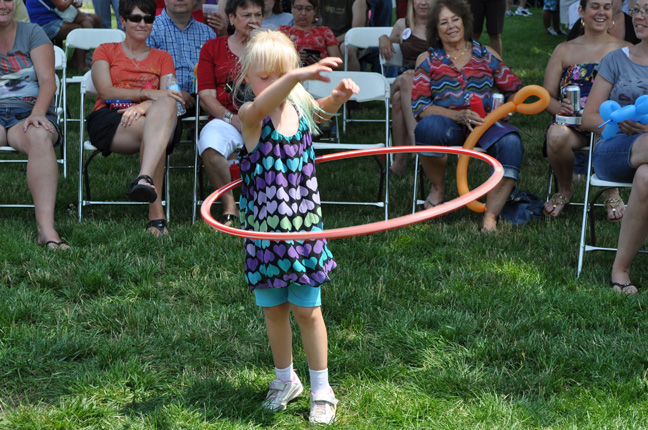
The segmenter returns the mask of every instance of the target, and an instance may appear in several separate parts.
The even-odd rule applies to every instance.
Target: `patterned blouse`
[[[412,107],[416,118],[428,107],[434,105],[451,109],[468,109],[470,98],[474,94],[481,98],[488,114],[492,101],[493,90],[495,86],[506,98],[519,90],[522,86],[520,79],[501,61],[494,56],[479,42],[473,41],[472,55],[470,61],[459,71],[442,48],[429,48],[429,55],[423,63],[416,69],[412,93]]]

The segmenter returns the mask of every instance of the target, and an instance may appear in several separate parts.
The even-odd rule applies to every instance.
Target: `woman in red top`
[[[89,135],[93,144],[106,156],[113,152],[123,154],[140,153],[140,169],[138,177],[132,182],[126,193],[133,201],[149,202],[149,222],[146,227],[148,231],[156,236],[169,235],[159,194],[163,180],[166,148],[179,140],[181,129],[175,125],[177,117],[176,101],[184,103],[180,91],[166,90],[168,78],[175,75],[173,60],[167,52],[147,47],[146,40],[151,32],[155,11],[155,0],[121,0],[119,8],[120,17],[126,36],[124,42],[102,44],[95,51],[91,70],[93,83],[99,93],[94,110],[87,118]],[[116,103],[106,106],[106,100],[127,100],[134,104],[129,107]]]
[[[292,0],[292,12],[294,20],[294,26],[281,26],[279,30],[287,35],[293,42],[300,56],[302,63],[308,65],[317,63],[321,58],[328,57],[335,57],[339,58],[342,56],[340,50],[336,37],[330,28],[323,26],[315,26],[314,22],[319,12],[319,0]]]
[[[228,159],[242,147],[241,124],[238,115],[238,108],[242,103],[234,103],[231,92],[238,77],[238,58],[242,55],[251,33],[261,25],[263,13],[263,0],[228,0],[225,11],[231,24],[234,28],[234,33],[230,36],[223,36],[207,41],[201,50],[197,72],[200,105],[213,119],[202,129],[198,145],[198,150],[202,158],[208,176],[214,188],[220,188],[231,181]],[[233,193],[230,191],[222,196],[223,213],[218,221],[226,225],[231,225],[238,215]]]

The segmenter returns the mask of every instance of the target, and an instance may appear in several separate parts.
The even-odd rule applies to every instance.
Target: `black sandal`
[[[233,214],[223,214],[218,220],[218,222],[222,224],[227,226],[227,222],[228,223],[235,221],[239,221],[239,217]]]
[[[165,235],[164,231],[167,225],[166,220],[164,219],[154,219],[156,220],[152,220],[147,223],[145,229],[148,231],[149,228],[153,228],[157,229],[160,233],[160,237],[161,236]]]
[[[158,196],[156,192],[151,186],[155,186],[151,177],[147,175],[140,175],[132,182],[126,192],[126,194],[132,201],[141,202],[146,202],[151,203],[157,200]],[[138,183],[140,179],[144,179],[150,186]]]
[[[632,282],[624,283],[613,282],[611,279],[609,283],[612,289],[615,289],[615,287],[619,287],[619,293],[624,293],[627,295],[633,295],[637,293],[628,293],[625,289],[630,287],[634,287],[637,291],[638,293],[639,289],[640,288],[633,283]]]

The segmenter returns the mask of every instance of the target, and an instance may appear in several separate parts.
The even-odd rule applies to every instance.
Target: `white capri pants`
[[[220,119],[213,119],[204,126],[200,134],[198,145],[198,151],[201,156],[205,149],[212,148],[227,158],[236,151],[242,148],[244,142],[241,133],[232,125]]]

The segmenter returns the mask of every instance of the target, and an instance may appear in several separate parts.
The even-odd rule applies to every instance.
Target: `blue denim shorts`
[[[29,117],[33,109],[21,108],[4,107],[0,109],[0,124],[5,130],[6,134],[10,128],[23,121]],[[46,117],[54,126],[57,132],[57,138],[54,147],[58,147],[62,142],[60,129],[56,121],[56,117],[52,115],[47,114]]]
[[[636,168],[630,164],[630,155],[632,147],[637,138],[645,135],[628,135],[620,133],[608,139],[600,139],[595,146],[592,160],[594,171],[600,179],[610,181],[632,183]]]
[[[44,31],[50,40],[55,39],[59,32],[63,24],[63,19],[53,19],[45,24],[41,24],[41,27]]]
[[[449,118],[439,115],[431,115],[421,119],[415,129],[415,140],[417,145],[452,146],[463,146],[467,137],[462,126]],[[504,169],[504,177],[513,179],[517,181],[520,175],[520,171],[524,150],[518,133],[509,133],[501,138],[487,149],[486,153],[498,160],[502,165]],[[442,157],[444,153],[422,153],[420,155]]]
[[[280,305],[287,302],[303,307],[316,307],[321,306],[321,287],[311,287],[311,286],[294,283],[287,287],[281,288],[271,288],[255,289],[254,291],[257,305],[261,307],[272,307]]]

